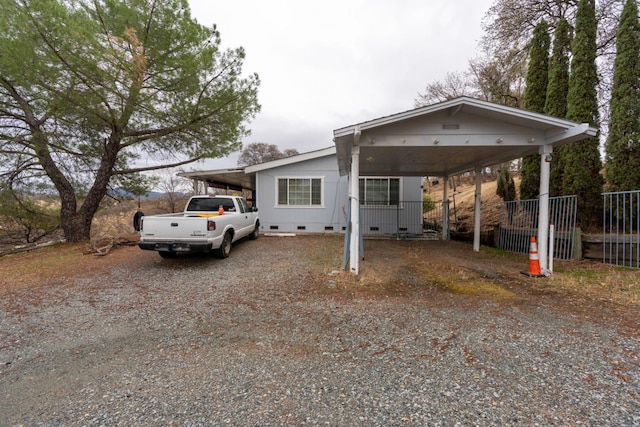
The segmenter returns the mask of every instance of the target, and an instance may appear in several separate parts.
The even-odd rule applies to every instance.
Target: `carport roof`
[[[253,177],[246,174],[243,168],[235,168],[231,169],[223,169],[203,171],[182,172],[176,175],[198,181],[203,181],[213,187],[241,191],[244,189],[250,190],[254,190],[254,181]]]
[[[348,175],[353,146],[360,146],[360,176],[448,176],[508,161],[528,155],[538,153],[541,146],[559,146],[582,140],[597,135],[597,129],[588,125],[466,97],[460,97],[448,101],[387,116],[334,130],[334,137],[340,174]]]

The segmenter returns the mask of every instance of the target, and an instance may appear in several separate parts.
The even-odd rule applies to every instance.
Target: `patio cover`
[[[208,186],[212,187],[237,191],[250,190],[255,190],[255,181],[254,177],[246,174],[243,168],[235,168],[233,169],[223,169],[203,171],[182,172],[177,174],[179,176],[198,181],[206,182]]]
[[[466,97],[460,97],[448,101],[387,116],[334,130],[334,138],[340,175],[349,175],[352,219],[350,251],[350,270],[357,274],[359,251],[358,245],[359,227],[359,176],[434,176],[447,177],[470,171],[480,172],[483,168],[533,154],[541,154],[540,206],[538,242],[546,242],[548,235],[548,203],[549,169],[553,148],[583,140],[597,134],[597,129],[585,123],[577,123],[562,119]],[[480,218],[480,173],[476,179],[476,194],[474,240],[474,250],[479,250]],[[541,244],[539,250],[541,267],[546,269],[546,245]],[[446,200],[446,184],[444,188]]]

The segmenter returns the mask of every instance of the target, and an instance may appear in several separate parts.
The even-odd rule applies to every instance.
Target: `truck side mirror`
[[[258,208],[254,206],[253,208],[252,206],[252,212],[258,212]]]

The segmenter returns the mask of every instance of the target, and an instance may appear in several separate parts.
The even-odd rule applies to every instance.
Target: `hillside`
[[[448,196],[450,203],[450,208],[455,214],[458,224],[458,231],[464,233],[473,231],[474,223],[473,225],[475,194],[475,183],[463,181],[460,185],[456,185],[455,192],[450,184]],[[481,232],[484,234],[493,231],[494,225],[500,223],[500,211],[502,203],[502,199],[496,194],[497,180],[482,182],[481,195]],[[429,188],[429,195],[433,201],[442,202],[442,184],[432,185]],[[519,185],[519,178],[514,178],[517,189]]]

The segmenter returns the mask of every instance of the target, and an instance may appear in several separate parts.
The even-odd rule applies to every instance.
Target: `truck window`
[[[242,210],[244,211],[242,212],[250,212],[251,210],[247,203],[245,199],[238,199]]]
[[[225,211],[229,211],[230,209],[234,207],[232,200],[228,199],[220,198],[193,198],[189,203],[186,210],[189,211],[217,211],[220,205],[222,205]]]

